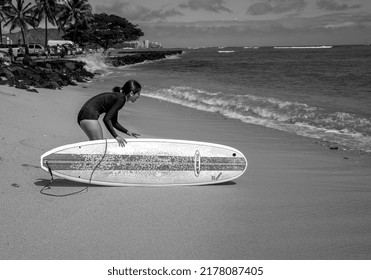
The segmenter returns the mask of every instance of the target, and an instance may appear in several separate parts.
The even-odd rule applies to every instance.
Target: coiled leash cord
[[[105,141],[105,149],[104,153],[102,157],[96,165],[91,173],[88,186],[79,191],[73,192],[71,193],[58,195],[45,192],[45,190],[49,190],[51,189],[51,185],[54,180],[53,172],[52,171],[47,161],[45,162],[48,168],[49,174],[50,172],[51,177],[50,181],[40,190],[40,193],[44,195],[56,197],[65,197],[69,196],[74,195],[85,192],[88,192],[88,190],[91,185],[91,181],[94,173],[98,167],[104,159],[106,155],[107,151],[108,142],[106,138]]]

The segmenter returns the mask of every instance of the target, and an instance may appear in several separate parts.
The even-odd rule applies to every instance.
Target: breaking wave
[[[237,119],[243,122],[260,125],[308,137],[335,142],[353,149],[357,149],[371,152],[371,119],[357,116],[353,114],[342,112],[331,112],[321,108],[313,107],[303,103],[284,101],[273,98],[260,97],[252,95],[226,95],[221,92],[210,92],[190,87],[184,86],[182,87],[176,87],[153,89],[143,92],[144,96],[158,99],[205,111],[219,113],[227,117]]]
[[[79,56],[76,60],[82,61],[86,63],[85,68],[88,71],[94,73],[98,73],[102,75],[107,75],[113,72],[112,66],[106,64],[106,55],[100,52],[95,52],[90,54],[86,54],[85,56]]]

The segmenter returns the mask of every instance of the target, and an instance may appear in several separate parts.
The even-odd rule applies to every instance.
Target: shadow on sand
[[[39,178],[34,184],[43,188],[40,191],[42,194],[51,196],[62,197],[67,196],[84,193],[88,191],[88,188],[93,187],[102,187],[106,188],[108,187],[112,188],[116,186],[95,185],[77,182],[72,181],[65,179],[59,178],[52,180]],[[196,187],[219,186],[233,186],[237,184],[233,181],[227,181],[229,182],[211,184],[207,185],[187,186],[183,187]],[[157,188],[162,186],[140,186],[140,188]],[[132,187],[138,187],[137,185]],[[176,187],[182,187],[181,185]],[[130,187],[129,185],[125,187]]]

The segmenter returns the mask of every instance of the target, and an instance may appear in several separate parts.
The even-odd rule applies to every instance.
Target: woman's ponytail
[[[111,90],[114,92],[121,92],[121,87],[117,86],[116,86]]]

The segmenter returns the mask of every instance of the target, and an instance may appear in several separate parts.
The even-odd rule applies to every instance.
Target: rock
[[[329,149],[333,150],[337,150],[339,148],[338,145],[334,144],[330,144],[329,147]]]
[[[23,65],[30,67],[34,67],[36,65],[33,59],[27,54],[26,54],[23,59],[22,61]]]
[[[45,67],[40,67],[36,66],[35,69],[36,70],[40,73],[53,73],[53,70],[49,68]]]
[[[75,63],[70,62],[66,62],[65,65],[65,66],[71,70],[75,70],[76,68],[76,67]]]
[[[85,79],[79,76],[77,78],[76,76],[76,81],[79,82],[86,82]]]
[[[28,87],[24,82],[25,81],[17,81],[15,85],[16,88],[23,89],[27,89],[25,90],[29,89],[29,85]]]
[[[25,69],[26,68],[17,65],[15,66],[11,65],[13,66],[8,67],[8,70],[11,71],[11,72],[17,80],[22,79],[24,77]]]
[[[2,77],[0,77],[0,85],[4,85],[8,84],[8,80]]]
[[[52,89],[59,89],[60,87],[58,83],[53,81],[49,81],[43,84],[44,89],[45,88]]]
[[[1,66],[0,71],[0,76],[6,76],[4,77],[8,80],[13,80],[15,78],[12,72],[7,68],[2,68]]]
[[[27,90],[27,91],[32,92],[38,93],[37,89],[34,88],[30,89],[32,88],[28,89]]]

